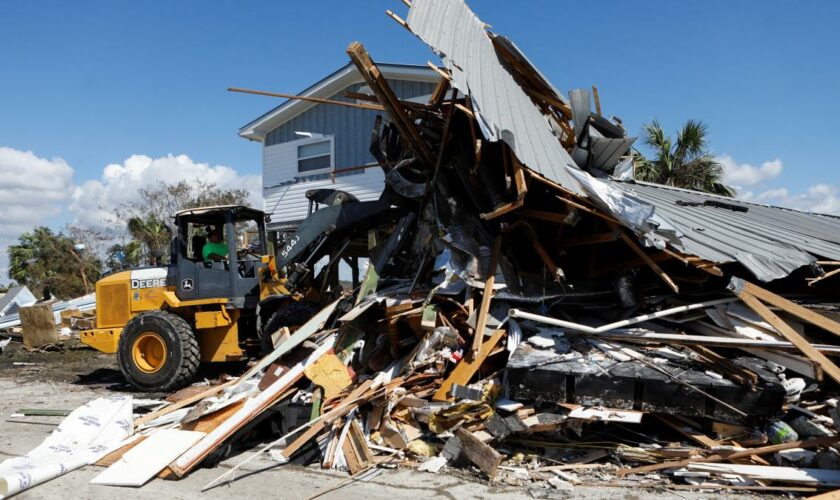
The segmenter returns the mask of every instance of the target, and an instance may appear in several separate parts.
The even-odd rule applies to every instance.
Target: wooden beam
[[[840,323],[832,320],[816,312],[806,308],[774,293],[760,287],[754,284],[734,277],[730,285],[737,287],[740,285],[742,289],[751,295],[792,315],[797,317],[802,320],[836,335],[840,337]]]
[[[475,116],[473,112],[468,108],[464,105],[460,103],[455,103],[455,107],[463,112],[469,117],[474,120]]]
[[[404,20],[392,11],[389,8],[387,11],[386,9],[386,14],[396,22],[404,28],[413,33],[405,20]]]
[[[530,209],[519,209],[518,214],[526,217],[551,222],[562,224],[566,224],[569,215],[568,212],[553,212]]]
[[[176,410],[190,405],[196,402],[219,393],[224,389],[240,381],[238,379],[234,379],[225,383],[211,387],[199,393],[181,400],[177,402],[153,412],[149,413],[138,418],[134,422],[134,427],[136,428],[159,417],[170,413]]]
[[[384,106],[373,104],[366,104],[326,99],[314,97],[280,93],[240,88],[231,87],[226,90],[233,92],[245,93],[273,97],[285,98],[295,100],[299,100],[323,104],[337,105],[347,107],[381,111],[385,110]]]
[[[442,104],[447,92],[450,88],[450,84],[448,78],[441,78],[441,79],[436,86],[429,100],[429,105],[436,107]]]
[[[687,265],[690,265],[698,269],[718,277],[723,277],[723,272],[712,262],[706,261],[694,256],[686,256],[665,247],[662,251]]]
[[[429,166],[434,166],[434,155],[414,122],[407,114],[382,74],[362,44],[358,42],[352,42],[347,49],[347,54],[358,69],[362,77],[380,101],[382,105],[389,114],[401,137],[417,156],[419,161]]]
[[[648,255],[633,239],[622,230],[620,232],[620,236],[626,244],[658,275],[675,293],[679,293],[679,288],[673,281]]]
[[[308,428],[283,450],[281,454],[288,459],[303,446],[322,431],[325,427],[336,419],[348,413],[358,405],[353,403],[353,401],[360,400],[365,393],[369,391],[373,384],[373,380],[369,379],[356,387],[348,396],[343,399],[345,403],[324,414],[319,421]]]
[[[837,268],[822,275],[816,278],[810,280],[808,283],[809,286],[812,286],[817,283],[832,276],[840,274],[840,268]]]
[[[488,274],[482,294],[482,300],[478,313],[476,327],[472,341],[470,353],[470,357],[474,359],[480,353],[486,326],[490,303],[494,292],[493,288],[499,259],[501,252],[501,235],[496,237],[490,258]]]
[[[486,358],[499,342],[504,334],[504,330],[497,330],[491,337],[482,344],[481,350],[478,355],[474,359],[465,358],[460,361],[433,396],[433,400],[438,401],[448,401],[454,399],[449,394],[450,389],[453,384],[466,385],[479,368]]]
[[[593,96],[596,109],[596,113],[599,117],[603,115],[602,114],[601,104],[597,87],[594,84],[592,87]]]
[[[347,90],[342,93],[342,95],[347,98],[378,103],[378,98],[374,95],[353,91]],[[428,105],[423,103],[404,100],[400,99],[399,103],[405,107],[423,109],[429,109]]]
[[[619,237],[619,231],[612,231],[610,232],[600,233],[577,237],[562,238],[559,242],[560,246],[565,247],[583,246],[604,243],[616,241]]]
[[[714,448],[720,446],[720,443],[681,421],[676,418],[669,415],[661,414],[654,414],[655,417],[679,433],[708,449]]]
[[[640,474],[665,469],[686,467],[689,463],[711,463],[749,457],[753,455],[759,456],[795,448],[811,448],[833,444],[840,441],[840,436],[829,436],[780,444],[748,449],[728,454],[713,454],[705,457],[666,462],[632,468],[621,469],[616,472],[618,476],[624,476],[630,474]]]
[[[527,182],[525,176],[525,168],[511,152],[511,156],[514,170],[513,178],[514,180],[514,186],[517,193],[517,200],[524,200],[527,194],[528,190]]]
[[[484,220],[491,220],[495,218],[505,214],[513,211],[519,208],[524,205],[524,200],[520,199],[513,202],[505,204],[488,213],[484,213],[480,214],[480,218]]]
[[[463,454],[475,465],[492,479],[501,463],[503,456],[490,446],[482,442],[472,433],[461,427],[456,430],[454,434],[458,439]]]
[[[730,288],[739,298],[765,321],[766,321],[777,330],[789,341],[797,347],[806,357],[819,364],[823,371],[831,377],[831,378],[840,384],[840,369],[836,365],[801,336],[757,298],[742,287],[733,287],[730,282]],[[734,281],[738,278],[733,278],[733,283]]]

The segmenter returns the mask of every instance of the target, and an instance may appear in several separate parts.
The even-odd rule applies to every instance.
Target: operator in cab
[[[217,227],[213,227],[208,234],[208,240],[205,244],[202,250],[202,255],[204,262],[223,261],[227,259],[228,251],[227,243],[223,241],[221,228]]]

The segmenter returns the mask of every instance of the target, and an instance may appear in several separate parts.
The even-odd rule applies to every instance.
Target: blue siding
[[[377,111],[331,105],[317,105],[266,134],[265,147],[302,138],[295,131],[320,133],[335,136],[335,168],[339,169],[366,164],[374,161],[368,150],[372,128],[376,115],[382,113]],[[435,87],[434,83],[399,80],[388,80],[397,97],[405,99],[431,94]],[[343,91],[330,98],[335,100],[352,101],[343,96]],[[365,85],[360,83],[350,86],[347,90],[358,91]]]

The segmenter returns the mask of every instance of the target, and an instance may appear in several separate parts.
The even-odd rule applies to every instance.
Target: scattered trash
[[[840,380],[838,308],[827,288],[807,279],[821,266],[840,266],[839,221],[828,217],[756,205],[706,194],[610,178],[625,169],[633,141],[618,118],[605,116],[596,89],[559,93],[509,39],[489,31],[461,0],[411,0],[408,18],[390,15],[444,58],[440,82],[428,102],[399,100],[362,44],[355,42],[346,49],[370,93],[354,93],[353,99],[378,104],[369,148],[386,175],[382,200],[398,214],[396,220],[365,228],[347,237],[346,245],[369,249],[370,263],[358,288],[330,287],[334,301],[302,325],[285,325],[271,352],[236,380],[193,388],[136,418],[121,439],[142,428],[146,438],[133,449],[121,449],[99,483],[140,485],[159,472],[175,480],[253,444],[245,437],[258,433],[263,444],[205,486],[204,490],[246,477],[236,471],[265,453],[278,463],[320,463],[324,468],[347,470],[351,477],[327,490],[370,477],[397,463],[435,473],[447,467],[514,484],[542,484],[530,492],[571,491],[582,485],[795,491],[840,486],[837,455],[829,447],[840,442],[835,385]],[[789,464],[810,462],[807,468],[768,465],[771,457]],[[312,270],[296,267],[285,272],[307,274]]]

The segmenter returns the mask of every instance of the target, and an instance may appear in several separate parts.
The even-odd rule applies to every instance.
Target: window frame
[[[295,144],[296,162],[296,178],[302,178],[311,176],[327,174],[334,170],[335,166],[335,145],[334,136],[328,136],[314,137],[300,141]],[[322,168],[304,171],[300,171],[300,161],[325,156],[324,154],[300,157],[300,147],[329,141],[329,167]]]

